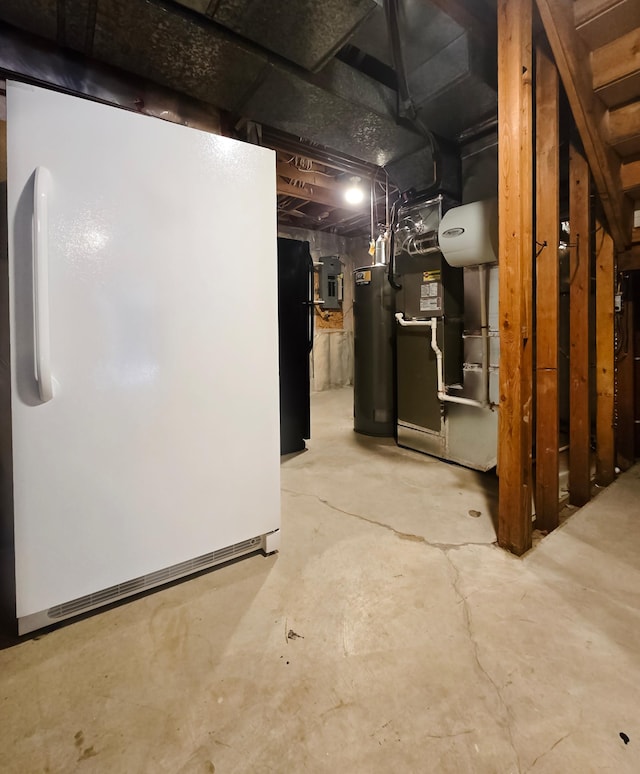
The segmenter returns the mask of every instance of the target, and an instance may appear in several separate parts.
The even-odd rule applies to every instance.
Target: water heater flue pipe
[[[444,383],[444,375],[443,354],[438,345],[437,340],[437,327],[438,317],[433,317],[428,320],[405,320],[401,312],[395,315],[396,320],[403,327],[414,327],[431,328],[431,347],[436,356],[437,378],[437,395],[440,401],[483,408],[488,404],[483,401],[477,401],[472,399],[454,396],[446,393]]]

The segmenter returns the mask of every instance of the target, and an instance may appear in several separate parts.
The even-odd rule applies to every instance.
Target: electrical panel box
[[[322,305],[324,309],[333,310],[339,310],[343,297],[343,266],[338,256],[326,256],[319,259],[321,264],[320,277],[320,296],[322,300]]]

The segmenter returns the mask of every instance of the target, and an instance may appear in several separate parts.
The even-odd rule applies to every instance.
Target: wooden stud
[[[614,479],[615,456],[614,435],[614,377],[614,284],[615,280],[614,265],[614,250],[612,238],[606,230],[603,222],[599,219],[596,237],[596,420],[596,483],[602,486],[608,486]]]
[[[549,531],[558,526],[559,500],[559,399],[558,395],[559,323],[559,260],[558,249],[560,229],[559,203],[559,84],[556,66],[544,48],[538,45],[536,52],[536,300],[536,528]]]
[[[589,164],[573,143],[570,148],[569,179],[570,214],[570,418],[569,461],[569,497],[572,504],[581,506],[590,500],[590,418],[589,395],[589,313],[590,267]]]
[[[635,414],[635,386],[634,361],[635,357],[634,324],[635,312],[634,308],[633,279],[634,275],[625,275],[623,287],[623,305],[620,317],[620,335],[621,339],[616,358],[616,412],[617,416],[616,435],[616,441],[617,463],[621,470],[625,471],[633,465],[635,460],[635,434],[634,430]]]
[[[499,263],[500,386],[498,455],[499,461],[499,500],[498,543],[519,555],[531,547],[531,498],[532,378],[531,321],[533,225],[532,70],[532,0],[498,0],[498,49]]]

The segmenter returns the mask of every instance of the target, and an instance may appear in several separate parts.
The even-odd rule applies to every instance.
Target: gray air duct
[[[260,0],[179,0],[172,2],[160,0],[3,0],[0,8],[0,60],[0,70],[60,87],[61,72],[51,72],[51,51],[65,58],[62,76],[67,91],[88,94],[95,62],[102,62],[222,109],[381,166],[400,159],[396,173],[400,189],[426,189],[436,184],[432,165],[446,152],[430,133],[450,140],[496,109],[496,94],[490,78],[495,78],[495,61],[487,63],[485,54],[493,50],[491,43],[474,36],[427,0],[394,1],[397,39],[404,60],[398,76],[405,125],[400,126],[396,91],[334,57],[346,42],[390,67],[385,47],[387,28],[383,7],[373,0]],[[27,41],[16,33],[18,28],[41,38]],[[415,162],[416,180],[404,169]],[[57,45],[44,51],[42,38]]]

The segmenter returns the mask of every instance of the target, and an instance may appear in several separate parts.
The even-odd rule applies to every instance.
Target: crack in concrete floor
[[[531,772],[538,762],[555,749],[559,744],[570,736],[574,731],[569,731],[561,737],[548,749],[536,757],[527,771],[527,772]]]
[[[282,488],[285,493],[313,498],[332,510],[357,519],[373,526],[387,530],[400,539],[421,543],[441,551],[453,571],[452,587],[463,608],[463,618],[475,661],[479,670],[492,686],[505,714],[505,721],[501,724],[507,732],[509,741],[515,757],[518,774],[522,772],[519,752],[515,745],[511,724],[513,718],[511,710],[496,682],[482,663],[479,653],[479,645],[473,632],[471,614],[467,597],[463,595],[459,587],[460,577],[460,572],[449,555],[450,551],[470,546],[494,547],[496,542],[488,543],[471,542],[456,544],[432,543],[423,536],[399,531],[390,525],[344,509],[336,506],[326,499],[312,493]],[[454,734],[433,736],[432,738],[447,738],[467,734],[468,730]]]
[[[281,491],[294,495],[307,497],[315,499],[330,509],[348,516],[355,518],[368,524],[382,528],[390,532],[400,539],[408,541],[422,543],[426,545],[443,551],[456,550],[468,546],[472,546],[493,547],[497,545],[496,541],[490,542],[475,542],[447,543],[431,542],[425,536],[400,531],[388,524],[341,508],[333,504],[329,501],[313,493],[297,491],[283,487]]]
[[[518,774],[522,771],[519,753],[514,741],[512,727],[513,714],[509,705],[505,699],[500,688],[480,659],[480,648],[474,633],[470,607],[467,599],[462,593],[459,586],[460,582],[460,571],[449,555],[449,551],[443,551],[444,555],[453,572],[452,587],[462,606],[465,625],[476,663],[478,668],[493,688],[506,716],[503,725],[507,732],[510,744],[516,758],[516,765]]]

